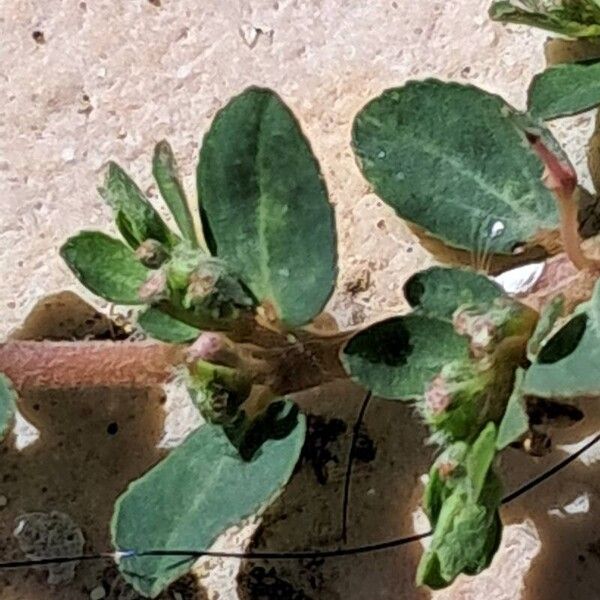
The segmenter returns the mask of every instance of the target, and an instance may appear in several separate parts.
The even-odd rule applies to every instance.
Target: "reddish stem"
[[[10,341],[0,344],[0,371],[6,374],[18,389],[31,387],[62,388],[110,386],[133,387],[144,387],[161,383],[168,379],[176,365],[184,361],[184,347],[157,342],[115,342],[93,341],[63,342]]]

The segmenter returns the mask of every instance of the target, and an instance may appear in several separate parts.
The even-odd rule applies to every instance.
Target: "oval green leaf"
[[[510,255],[517,246],[533,245],[543,232],[556,229],[559,221],[557,208],[551,193],[542,182],[544,166],[527,142],[525,130],[530,124],[499,97],[470,86],[428,80],[420,82],[410,82],[403,87],[388,90],[367,104],[356,117],[353,129],[353,146],[363,173],[383,200],[393,207],[400,217],[423,229],[450,246],[472,252],[474,259],[493,253]],[[536,133],[553,149],[556,144],[545,130]]]
[[[529,90],[528,101],[528,107],[531,115],[542,120],[549,120],[577,114],[592,109],[600,104],[600,61],[592,64],[563,64],[551,67],[534,77]]]
[[[142,304],[139,295],[139,290],[152,271],[143,266],[137,259],[134,254],[124,243],[101,232],[91,231],[84,231],[73,237],[69,238],[60,250],[60,254],[68,266],[83,285],[95,294],[109,301],[124,304]]]
[[[291,475],[299,457],[305,435],[305,422],[301,415],[295,428],[285,439],[268,440],[250,462],[241,459],[220,427],[205,424],[195,431],[162,461],[142,477],[131,484],[122,496],[117,500],[111,526],[113,545],[117,551],[139,553],[152,550],[191,550],[196,552],[208,549],[219,535],[244,519],[261,511],[276,497]],[[121,558],[119,567],[126,580],[144,596],[154,598],[171,583],[188,571],[196,558],[181,556],[133,556]]]
[[[194,340],[201,334],[200,330],[177,319],[154,307],[150,307],[138,315],[137,323],[143,330],[147,334],[151,337],[165,342],[174,343],[186,343]]]
[[[350,377],[378,396],[390,399],[415,400],[422,396],[428,383],[440,372],[443,365],[453,360],[468,358],[469,352],[467,338],[459,336],[448,321],[426,316],[413,314],[408,316],[389,319],[371,326],[357,334],[347,343],[342,353],[342,362]]]
[[[543,343],[535,361],[527,371],[523,387],[524,393],[544,398],[572,398],[580,396],[600,396],[600,371],[597,367],[600,363],[600,284],[597,284],[590,302],[578,308],[576,314],[561,328]]]
[[[101,195],[114,211],[117,226],[128,243],[135,248],[149,238],[170,246],[176,245],[178,237],[169,229],[160,216],[128,174],[116,163],[110,161],[104,187],[99,189]]]
[[[435,266],[415,274],[408,279],[403,288],[406,299],[411,306],[420,310],[425,314],[442,319],[451,320],[454,313],[458,308],[465,305],[484,304],[492,301],[505,295],[501,287],[484,275],[465,269]]]
[[[184,237],[193,247],[198,247],[198,240],[189,204],[179,177],[176,161],[171,147],[167,141],[163,140],[156,145],[153,160],[153,174],[163,198],[174,218],[176,223]]]
[[[521,369],[517,369],[513,391],[508,401],[505,413],[499,426],[496,442],[496,448],[500,451],[523,436],[529,430],[529,418],[527,412],[523,391],[523,384],[525,372]]]
[[[271,305],[282,322],[291,327],[303,325],[320,313],[332,292],[336,276],[336,241],[333,210],[316,159],[294,116],[280,99],[270,90],[251,88],[232,100],[217,115],[203,142],[198,168],[198,184],[205,236],[213,252],[225,260],[236,270],[259,301]]]

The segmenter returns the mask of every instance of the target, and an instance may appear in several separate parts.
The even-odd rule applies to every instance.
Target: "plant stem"
[[[13,340],[0,344],[0,372],[4,372],[18,389],[33,388],[120,387],[144,387],[163,383],[171,377],[177,367],[184,367],[187,357],[187,346],[151,341],[136,342],[88,341],[27,341]],[[256,384],[268,387],[278,396],[302,391],[346,376],[338,358],[340,347],[346,338],[342,337],[331,339],[310,338],[285,344],[269,349],[246,343],[234,344],[246,359],[245,364],[253,365],[251,376]],[[256,370],[255,363],[263,366]]]
[[[40,341],[15,341],[0,343],[0,372],[4,372],[18,389],[32,388],[119,387],[143,387],[159,384],[167,380],[172,373],[174,365],[183,363],[185,347],[157,342],[119,342],[97,341],[60,342]]]
[[[592,268],[595,263],[585,256],[581,248],[582,239],[579,234],[578,213],[577,205],[572,195],[570,197],[562,193],[558,190],[555,190],[555,195],[558,200],[558,204],[561,223],[561,236],[564,250],[571,261],[578,270],[583,270]]]
[[[544,178],[545,185],[554,193],[559,210],[561,235],[564,251],[579,271],[589,269],[595,266],[595,262],[586,257],[581,248],[582,239],[579,234],[578,205],[574,197],[577,186],[577,176],[571,165],[560,160],[551,150],[547,148],[538,136],[529,133],[528,140],[535,152],[546,167]]]

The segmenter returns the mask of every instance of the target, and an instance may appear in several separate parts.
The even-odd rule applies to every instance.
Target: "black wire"
[[[349,501],[349,496],[351,480],[353,462],[355,454],[357,442],[366,411],[372,395],[369,390],[364,398],[353,429],[351,444],[349,453],[344,485],[342,513],[342,533],[341,535],[343,544],[347,542],[347,525]]]
[[[141,552],[129,551],[131,552],[90,554],[70,557],[62,557],[0,562],[0,570],[27,568],[52,564],[62,564],[70,562],[114,559],[116,554],[122,557],[183,556],[193,559],[204,557],[247,559],[291,560],[342,557],[381,551],[399,547],[427,538],[431,535],[432,530],[424,533],[398,538],[385,542],[354,547],[324,550],[289,552],[268,552],[264,551],[244,552],[235,552],[200,550],[152,550]],[[575,452],[541,474],[510,493],[502,499],[502,504],[508,504],[544,482],[576,460],[600,441],[600,432],[596,436]]]
[[[600,441],[600,432],[575,452],[546,471],[538,476],[530,480],[506,496],[502,500],[502,504],[506,504],[523,495],[551,477],[573,462]]]

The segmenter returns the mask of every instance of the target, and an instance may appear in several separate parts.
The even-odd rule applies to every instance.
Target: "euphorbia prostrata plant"
[[[356,116],[351,140],[359,167],[375,193],[402,217],[436,257],[452,266],[435,266],[411,276],[403,288],[411,311],[355,331],[339,331],[331,316],[322,312],[335,286],[337,272],[335,220],[319,165],[296,119],[280,98],[268,89],[250,88],[231,100],[216,116],[201,144],[197,173],[199,232],[168,143],[157,144],[152,167],[159,190],[179,229],[174,233],[123,168],[110,162],[101,194],[112,208],[123,241],[95,231],[80,232],[65,243],[60,255],[85,287],[113,303],[139,305],[138,326],[159,340],[188,345],[184,360],[189,392],[206,421],[154,468],[129,486],[116,503],[111,532],[122,575],[143,595],[153,598],[191,567],[194,557],[137,555],[144,550],[207,549],[224,530],[263,510],[284,487],[299,458],[305,435],[304,418],[288,395],[346,376],[383,399],[413,403],[438,451],[424,490],[424,508],[434,532],[417,571],[417,582],[435,589],[447,586],[461,573],[473,575],[488,567],[500,542],[502,485],[494,466],[496,455],[509,445],[520,445],[530,432],[527,398],[566,399],[600,394],[600,287],[589,299],[556,297],[541,307],[510,296],[489,275],[564,250],[576,267],[595,280],[597,266],[582,250],[577,218],[578,187],[575,172],[545,122],[600,105],[600,70],[596,63],[550,67],[531,82],[527,111],[517,111],[500,97],[472,86],[434,80],[412,81],[374,97]],[[589,30],[588,11],[600,10],[594,1],[579,3],[586,11],[565,0],[561,14],[549,10],[543,23],[555,30],[577,21]],[[0,432],[14,410],[13,392],[0,379]],[[499,2],[494,9],[506,16],[514,3]],[[543,2],[525,2],[521,12]]]

